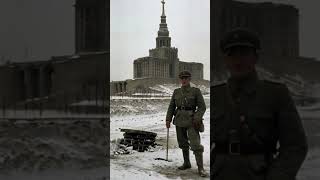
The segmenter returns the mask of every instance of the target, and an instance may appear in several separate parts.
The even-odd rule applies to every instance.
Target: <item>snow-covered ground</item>
[[[148,180],[157,179],[209,179],[209,177],[205,178],[198,177],[196,161],[192,152],[190,154],[190,158],[192,165],[192,169],[183,171],[177,170],[178,166],[182,165],[183,161],[182,153],[178,146],[176,138],[175,126],[174,125],[170,128],[169,139],[169,159],[171,162],[155,160],[155,158],[166,158],[166,138],[165,115],[169,100],[162,100],[156,99],[150,100],[131,100],[127,101],[111,101],[111,116],[110,131],[111,145],[110,149],[111,157],[110,166],[111,170],[110,171],[112,179],[119,179],[123,180],[130,179]],[[158,133],[156,143],[163,145],[159,146],[147,152],[141,152],[133,151],[129,154],[114,154],[117,150],[117,144],[124,134],[119,129],[124,128],[143,130]],[[205,132],[201,134],[201,141],[205,148],[204,157],[204,165],[205,169],[209,174],[210,170],[210,107],[210,100],[206,98],[206,104],[208,108],[204,116]],[[154,106],[150,106],[150,104],[157,104]]]
[[[100,120],[92,119],[88,118],[87,121],[73,120],[69,120],[23,121],[14,121],[0,120],[0,179],[11,180],[62,180],[77,180],[81,179],[88,180],[101,180],[107,176],[106,165],[106,151],[107,143],[106,139],[107,135],[105,128]]]
[[[45,119],[51,119],[68,118],[72,118],[77,119],[77,118],[81,119],[100,118],[105,118],[107,114],[102,114],[82,113],[77,113],[69,112],[54,110],[45,110],[41,111],[37,110],[14,110],[8,109],[4,111],[2,109],[0,112],[0,119],[40,119],[38,118]]]

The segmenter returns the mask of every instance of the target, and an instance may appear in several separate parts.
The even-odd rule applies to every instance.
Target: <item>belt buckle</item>
[[[230,142],[229,145],[229,154],[232,155],[240,155],[240,141],[232,141],[234,142]]]

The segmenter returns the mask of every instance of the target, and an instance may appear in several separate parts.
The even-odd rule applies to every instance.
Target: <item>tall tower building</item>
[[[75,9],[75,31],[76,29],[75,38],[75,45],[76,53],[90,52],[99,51],[107,51],[109,48],[108,36],[109,32],[108,23],[109,25],[109,19],[107,16],[107,0],[76,0]]]
[[[169,36],[169,32],[166,20],[165,9],[165,2],[166,1],[162,0],[162,13],[160,17],[161,19],[159,26],[159,29],[157,33],[156,42],[156,47],[152,49],[149,49],[149,56],[139,58],[134,60],[134,79],[149,78],[168,78],[175,79],[178,77],[178,73],[183,70],[189,70],[193,75],[193,79],[203,79],[203,66],[201,63],[183,62],[179,60],[178,55],[178,49],[171,46],[171,37]]]
[[[161,59],[163,60],[159,64],[165,63],[166,70],[165,71],[167,72],[164,77],[175,78],[176,78],[179,70],[179,68],[178,49],[174,47],[171,47],[171,37],[169,36],[169,32],[166,20],[165,9],[165,1],[163,0],[161,1],[162,5],[162,9],[161,20],[159,26],[159,28],[156,39],[156,48],[152,49],[149,50],[149,57]]]

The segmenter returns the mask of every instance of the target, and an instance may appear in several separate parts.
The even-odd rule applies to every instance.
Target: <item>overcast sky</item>
[[[1,62],[1,57],[10,58],[15,61],[25,61],[24,57],[29,56],[28,60],[47,60],[54,55],[66,55],[74,53],[74,9],[73,5],[75,0],[0,0],[0,60]]]
[[[155,48],[156,42],[157,32],[159,28],[160,18],[162,10],[162,5],[160,0],[111,0],[111,35],[110,33],[111,41],[110,43],[111,47],[111,80],[121,80],[133,78],[133,60],[140,57],[148,56],[148,49]],[[171,45],[178,48],[178,56],[181,61],[194,62],[200,62],[204,64],[204,78],[209,80],[210,74],[209,68],[210,66],[210,0],[167,0],[165,6],[165,11],[167,18],[167,23],[171,39]]]

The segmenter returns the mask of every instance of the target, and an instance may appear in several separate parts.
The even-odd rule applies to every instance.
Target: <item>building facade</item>
[[[160,3],[162,3],[162,9],[161,20],[158,31],[156,39],[155,48],[149,50],[149,54],[148,56],[135,59],[133,64],[134,72],[133,79],[130,79],[122,81],[112,81],[110,84],[110,95],[132,95],[136,93],[147,93],[153,92],[152,87],[161,84],[179,84],[178,73],[184,70],[187,70],[191,72],[192,76],[192,83],[209,87],[209,80],[204,80],[203,73],[203,64],[195,62],[184,62],[179,60],[178,54],[178,50],[176,47],[172,47],[171,39],[166,21],[165,8],[165,4],[164,0]]]
[[[134,79],[149,78],[172,78],[176,79],[178,77],[178,73],[182,70],[187,70],[191,72],[193,79],[203,79],[203,63],[187,62],[183,62],[179,60],[178,55],[178,49],[171,46],[171,39],[166,21],[165,9],[164,5],[166,4],[162,0],[162,11],[161,20],[158,31],[156,39],[156,47],[149,50],[149,56],[139,58],[134,60]]]
[[[0,81],[2,88],[0,88],[0,104],[3,107],[22,105],[31,101],[40,103],[53,107],[52,105],[72,103],[86,99],[93,99],[106,100],[109,93],[109,88],[106,88],[109,81],[109,43],[107,39],[109,38],[109,18],[107,18],[107,0],[77,0],[75,6],[76,27],[75,31],[76,37],[75,41],[76,47],[76,51],[73,55],[55,56],[48,60],[36,61],[20,63],[12,63],[0,66]]]

